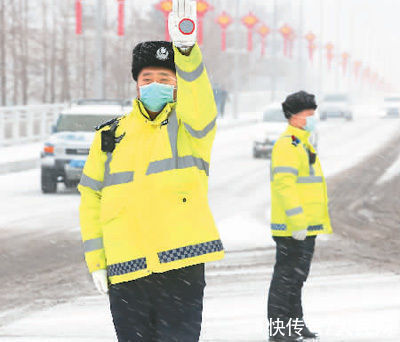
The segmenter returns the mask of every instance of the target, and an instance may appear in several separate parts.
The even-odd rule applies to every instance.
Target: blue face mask
[[[167,103],[174,102],[174,86],[170,85],[154,82],[147,85],[141,86],[139,87],[140,95],[140,101],[144,104],[145,108],[153,112],[159,112],[164,108]]]
[[[316,126],[317,122],[315,115],[311,115],[313,116],[307,116],[306,119],[306,125],[304,127],[305,130],[309,132],[315,131],[314,130]]]

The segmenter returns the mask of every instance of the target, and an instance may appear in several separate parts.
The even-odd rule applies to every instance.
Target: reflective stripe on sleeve
[[[99,191],[102,189],[103,183],[100,181],[98,181],[84,174],[82,174],[80,182],[80,185],[88,187],[95,191]]]
[[[202,243],[169,250],[158,253],[160,263],[166,263],[202,255],[222,251],[223,247],[221,240],[215,240],[211,241]]]
[[[304,177],[298,177],[297,179],[297,183],[323,183],[323,179],[322,176],[306,176]]]
[[[293,216],[298,214],[303,213],[303,210],[301,206],[295,208],[293,208],[285,211],[286,215],[289,216]]]
[[[199,139],[204,137],[215,127],[216,123],[216,118],[208,124],[203,130],[196,130],[192,128],[189,124],[185,123],[184,124],[188,132],[194,137]]]
[[[188,82],[192,82],[199,78],[203,72],[204,68],[204,64],[202,61],[199,66],[193,71],[189,72],[184,71],[177,65],[175,65],[176,67],[177,74],[183,79]]]
[[[102,249],[103,247],[103,238],[101,237],[99,238],[98,238],[87,240],[83,242],[84,252],[90,252],[96,250]]]
[[[281,166],[273,168],[273,174],[280,173],[289,173],[293,174],[297,176],[298,174],[298,170],[296,168],[284,166]]]

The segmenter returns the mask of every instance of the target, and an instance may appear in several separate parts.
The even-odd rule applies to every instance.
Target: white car
[[[74,187],[79,183],[81,176],[83,167],[89,153],[90,146],[93,140],[95,133],[95,127],[104,122],[120,116],[130,110],[131,105],[131,101],[121,100],[80,100],[70,108],[60,113],[55,124],[52,128],[52,134],[44,144],[41,154],[41,189],[43,193],[55,193],[57,190],[57,183],[62,182],[68,187]]]
[[[353,114],[351,100],[349,95],[342,93],[334,93],[325,95],[321,104],[319,107],[320,119],[325,120],[330,117],[339,117],[344,118],[349,121],[353,119]]]
[[[386,96],[384,99],[384,106],[385,118],[399,118],[400,116],[400,96],[398,95],[393,95],[391,96]]]
[[[280,103],[274,103],[269,106],[263,114],[262,123],[260,123],[257,135],[253,145],[253,158],[263,158],[270,159],[273,147],[276,141],[279,137],[285,130],[288,124],[288,122],[284,115],[282,108]],[[318,141],[318,134],[315,130],[310,137],[310,141],[316,150],[317,149]],[[318,112],[314,115],[318,116]]]

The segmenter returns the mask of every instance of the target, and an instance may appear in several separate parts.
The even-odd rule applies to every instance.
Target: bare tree
[[[7,105],[7,84],[6,63],[6,57],[7,59],[6,50],[6,33],[5,35],[6,30],[5,11],[5,7],[4,0],[0,0],[0,30],[2,33],[0,36],[0,67],[1,89],[1,105]]]

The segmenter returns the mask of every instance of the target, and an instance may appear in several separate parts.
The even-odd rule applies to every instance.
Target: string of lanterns
[[[265,56],[268,37],[273,30],[264,23],[260,22],[259,18],[251,12],[241,18],[241,22],[247,29],[247,52],[253,51],[253,36],[254,32],[258,33],[261,38],[261,56]],[[365,66],[362,73],[360,71],[363,65],[361,61],[357,60],[353,62],[353,75],[356,80],[360,77],[362,81],[367,81],[382,87],[387,83],[376,72],[372,72],[370,68]],[[293,47],[296,36],[294,29],[286,23],[278,29],[283,39],[283,55],[288,58],[293,58]],[[206,14],[214,9],[212,5],[205,0],[197,0],[198,29],[197,32],[199,45],[203,45],[203,22]],[[221,51],[225,53],[227,46],[227,30],[234,20],[226,11],[224,11],[216,17],[215,22],[220,26],[221,32]],[[168,16],[172,9],[172,0],[160,0],[154,7],[164,14],[165,28],[165,40],[170,41],[168,29]],[[125,0],[116,0],[118,5],[118,15],[117,36],[124,36],[124,32]],[[311,64],[313,63],[314,55],[317,46],[315,45],[316,36],[313,32],[309,32],[303,38],[307,40],[308,57]],[[76,35],[82,34],[82,0],[75,0],[76,24]],[[333,43],[329,42],[325,45],[327,65],[328,69],[332,70],[332,62],[335,56]],[[341,60],[342,71],[345,76],[349,66],[350,53],[344,52],[340,55]]]

